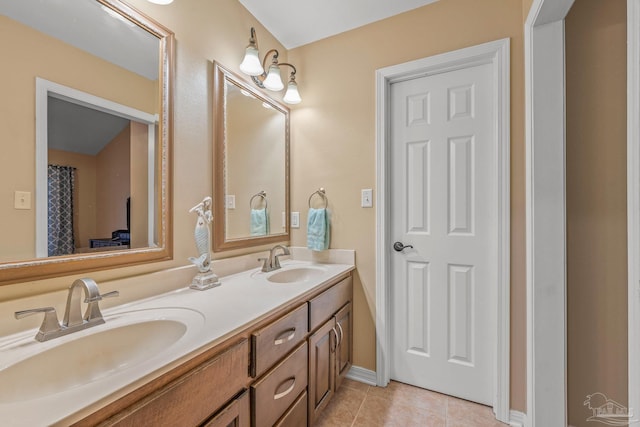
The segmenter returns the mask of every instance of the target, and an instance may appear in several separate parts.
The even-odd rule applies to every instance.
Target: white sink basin
[[[130,371],[129,378],[133,378],[143,365],[155,360],[161,361],[163,353],[168,353],[175,345],[194,333],[204,322],[203,315],[194,310],[174,308],[133,311],[105,317],[106,323],[102,325],[44,343],[28,340],[10,345],[15,353],[14,363],[0,364],[0,384],[11,384],[11,387],[0,387],[0,404],[4,404],[41,398],[103,380],[107,381],[115,375]]]
[[[320,278],[326,272],[326,268],[318,266],[306,266],[304,267],[295,267],[279,271],[272,274],[267,277],[267,281],[275,283],[296,283],[303,282]]]

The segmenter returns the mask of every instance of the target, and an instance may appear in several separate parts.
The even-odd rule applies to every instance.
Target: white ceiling
[[[158,38],[146,31],[132,25],[129,21],[117,18],[118,14],[110,13],[96,1],[62,0],[0,0],[0,14],[17,21],[112,63],[153,80],[158,79],[159,47]]]
[[[395,15],[435,2],[436,0],[327,0],[320,1],[300,0],[239,0],[270,33],[288,49],[294,48],[306,44],[368,24]]]

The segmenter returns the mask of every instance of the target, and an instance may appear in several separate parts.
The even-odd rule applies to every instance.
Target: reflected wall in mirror
[[[289,236],[289,109],[265,95],[217,63],[214,63],[214,121],[215,125],[214,174],[214,251],[219,251],[288,240]]]
[[[0,41],[6,78],[1,80],[0,125],[4,137],[0,142],[4,155],[0,159],[0,210],[0,280],[0,284],[166,259],[171,257],[170,203],[171,105],[174,36],[172,32],[118,0],[26,0],[20,1],[0,0]]]

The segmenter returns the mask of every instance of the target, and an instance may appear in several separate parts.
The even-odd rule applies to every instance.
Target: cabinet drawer
[[[303,391],[303,393],[296,401],[292,406],[285,414],[277,423],[274,427],[299,427],[307,425],[307,405],[308,407],[307,393]]]
[[[256,377],[261,375],[300,343],[304,338],[308,330],[308,308],[306,303],[293,311],[262,329],[252,334],[251,338],[252,348],[251,376]]]
[[[245,338],[237,344],[206,362],[118,414],[105,421],[104,425],[130,426],[151,425],[159,425],[194,426],[199,425],[245,387],[249,381],[247,365],[249,348],[248,342]],[[224,377],[224,381],[219,380]]]
[[[305,341],[295,351],[258,381],[251,386],[252,394],[252,418],[254,427],[272,427],[275,423],[291,405],[307,386],[307,369],[308,347]]]
[[[326,291],[316,297],[309,302],[310,308],[309,325],[310,331],[313,331],[331,317],[352,298],[352,278],[348,277]]]
[[[207,422],[203,424],[203,427],[250,427],[250,402],[248,389],[242,395],[235,399],[230,403],[218,414]]]

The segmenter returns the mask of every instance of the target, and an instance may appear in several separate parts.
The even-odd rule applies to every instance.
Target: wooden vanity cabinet
[[[251,376],[255,378],[260,376],[286,355],[301,342],[305,339],[308,331],[308,306],[306,302],[301,306],[266,326],[252,333],[251,338]]]
[[[203,424],[202,427],[250,427],[250,404],[249,391],[246,390],[229,404],[215,416],[211,419]]]
[[[235,396],[245,388],[249,381],[248,370],[249,347],[247,338],[216,355],[179,377],[104,421],[100,426],[116,426],[120,427],[129,426],[152,425],[199,426],[208,419]],[[92,425],[89,419],[85,425]]]
[[[307,389],[308,371],[307,367],[308,353],[308,346],[306,340],[290,355],[251,386],[252,400],[252,426],[257,427],[272,427],[287,411],[297,399]]]
[[[313,424],[322,410],[326,407],[335,392],[341,385],[343,378],[347,375],[352,363],[352,311],[351,307],[352,289],[352,279],[349,277],[310,301],[310,317],[312,326],[324,321],[309,337],[309,370],[308,413],[309,425]]]
[[[352,362],[352,279],[350,274],[346,274],[316,291],[311,291],[250,325],[225,341],[175,368],[167,373],[77,422],[74,426],[136,426],[140,425],[194,427],[299,427],[312,425],[348,372]]]

